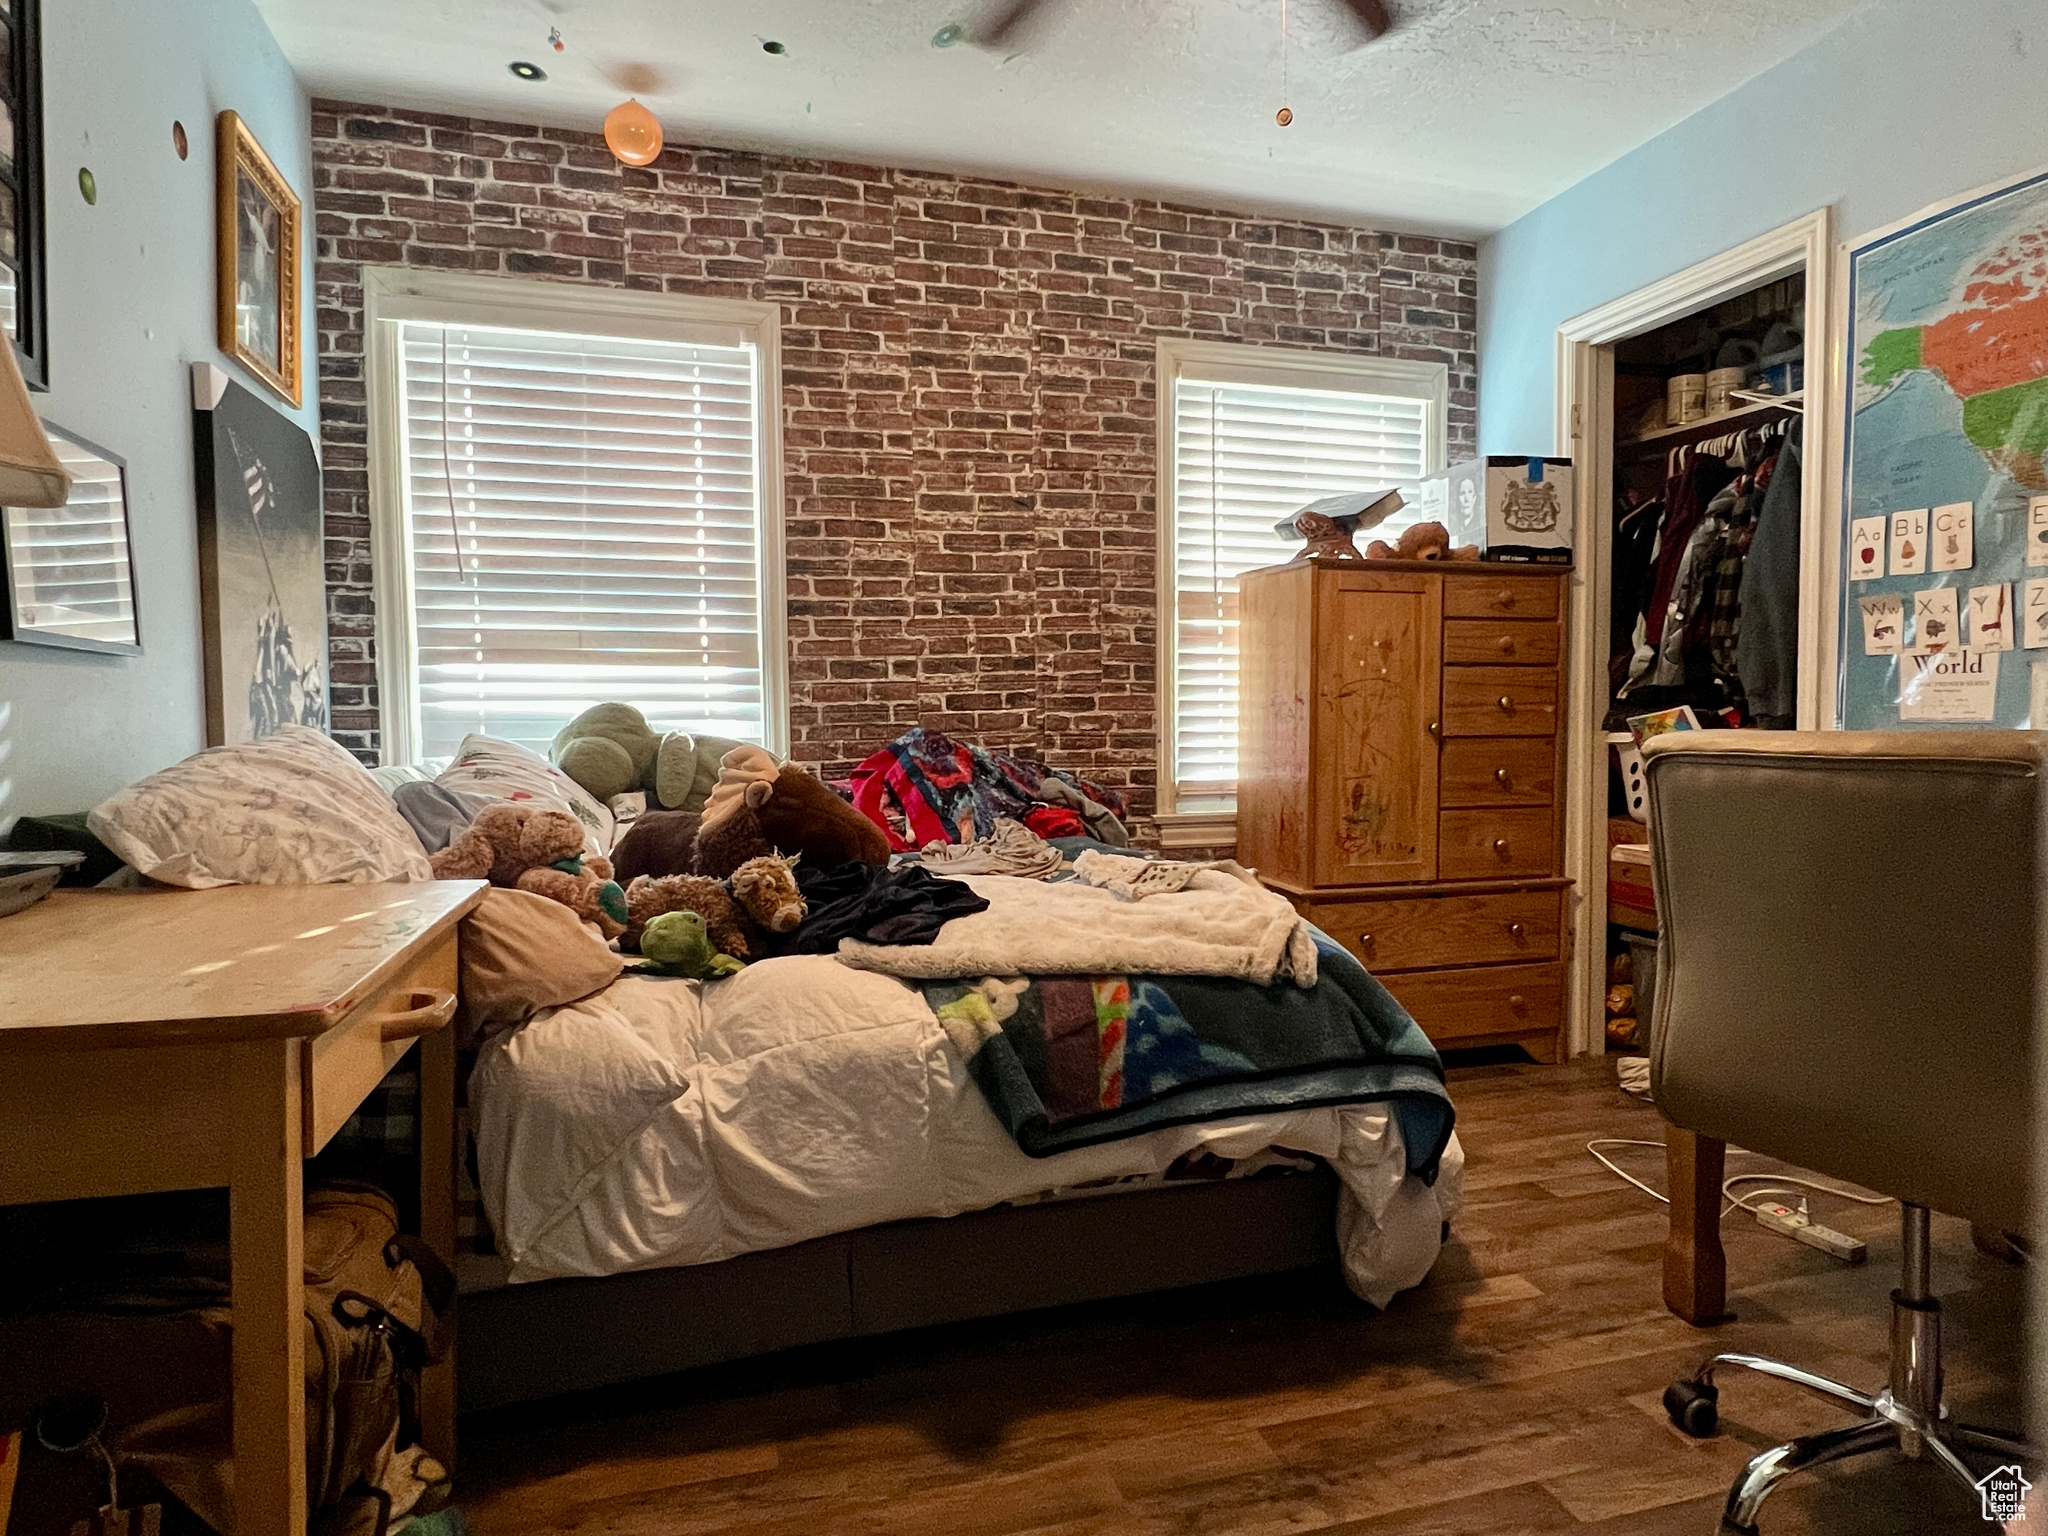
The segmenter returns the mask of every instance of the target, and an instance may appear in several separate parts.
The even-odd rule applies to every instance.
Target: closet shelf
[[[1665,450],[1720,436],[1787,414],[1802,411],[1803,391],[1681,426],[1664,428],[1629,439],[1618,440],[1615,445],[1616,453],[1626,453],[1632,450]]]

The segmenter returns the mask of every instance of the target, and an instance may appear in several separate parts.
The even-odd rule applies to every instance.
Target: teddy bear
[[[435,879],[488,879],[493,885],[526,890],[559,902],[598,928],[606,939],[616,938],[626,927],[628,913],[623,890],[612,880],[612,865],[602,856],[583,856],[584,836],[581,824],[568,812],[527,802],[503,801],[486,806],[466,830],[447,847],[429,857]]]
[[[1451,547],[1449,531],[1441,522],[1430,521],[1414,525],[1402,532],[1396,544],[1390,545],[1383,540],[1373,540],[1368,547],[1365,558],[1377,560],[1388,559],[1435,561],[1447,559],[1461,561],[1481,559],[1481,551],[1477,545]]]
[[[793,876],[796,857],[784,859],[773,855],[752,859],[735,870],[728,883],[703,875],[638,875],[626,887],[629,922],[621,948],[637,948],[646,928],[656,917],[671,911],[693,911],[702,916],[712,941],[719,950],[746,962],[766,956],[761,932],[788,933],[804,920],[808,909]]]
[[[664,735],[653,730],[640,710],[626,703],[603,703],[585,710],[559,732],[550,749],[554,765],[603,803],[635,789],[648,792],[659,809],[699,812],[716,783],[721,759],[741,743],[718,737],[675,731]]]

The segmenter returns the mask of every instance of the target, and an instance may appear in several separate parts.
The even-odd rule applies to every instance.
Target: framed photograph
[[[124,460],[74,434],[44,422],[44,429],[73,483],[68,503],[61,508],[0,508],[0,545],[6,569],[5,638],[27,643],[120,654],[140,653],[141,641],[130,546]]]
[[[0,326],[14,341],[21,371],[31,390],[48,387],[48,345],[46,317],[40,32],[40,0],[7,0],[0,4]]]
[[[296,408],[302,401],[298,291],[301,203],[238,114],[222,111],[217,120],[218,345]]]
[[[215,367],[194,365],[213,382],[195,404],[202,633],[208,745],[234,744],[260,738],[289,723],[325,729],[328,716],[322,472],[312,440],[294,421]]]

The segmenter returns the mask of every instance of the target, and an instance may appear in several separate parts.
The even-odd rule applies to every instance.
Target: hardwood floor
[[[1460,1067],[1451,1074],[1467,1156],[1466,1207],[1430,1280],[1379,1314],[1349,1296],[1333,1273],[1308,1272],[809,1350],[465,1420],[460,1502],[480,1536],[551,1531],[640,1536],[1191,1536],[1713,1533],[1729,1479],[1761,1447],[1847,1420],[1794,1389],[1740,1372],[1723,1377],[1721,1436],[1695,1445],[1666,1425],[1658,1398],[1668,1380],[1715,1348],[1774,1353],[1873,1391],[1884,1382],[1888,1298],[1899,1264],[1896,1209],[1816,1199],[1816,1215],[1870,1243],[1869,1264],[1856,1269],[1766,1232],[1739,1212],[1724,1221],[1735,1322],[1702,1332],[1671,1318],[1658,1301],[1663,1208],[1596,1165],[1583,1148],[1593,1136],[1659,1138],[1656,1113],[1614,1088],[1612,1064],[1598,1059],[1561,1066]],[[1944,1301],[1950,1396],[1960,1418],[2016,1425],[2024,1274],[1977,1255],[1964,1224],[1936,1217],[1937,1289]],[[1986,1532],[1976,1507],[1920,1465],[1873,1457],[1818,1478],[1793,1479],[1765,1508],[1769,1534]],[[1643,1147],[1612,1154],[1652,1185],[1662,1184],[1662,1153]],[[1774,1166],[1733,1154],[1730,1173]]]

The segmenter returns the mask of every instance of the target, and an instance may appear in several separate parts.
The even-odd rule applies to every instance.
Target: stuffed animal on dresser
[[[526,890],[563,904],[611,940],[624,931],[628,917],[624,893],[612,878],[612,864],[602,856],[585,856],[583,826],[568,812],[525,802],[504,801],[488,805],[455,841],[429,858],[435,879],[488,879],[492,885]]]
[[[1414,525],[1400,533],[1397,545],[1389,545],[1383,540],[1373,540],[1368,547],[1367,555],[1369,559],[1438,560],[1477,560],[1482,555],[1477,545],[1452,548],[1448,529],[1440,522],[1430,521]]]

